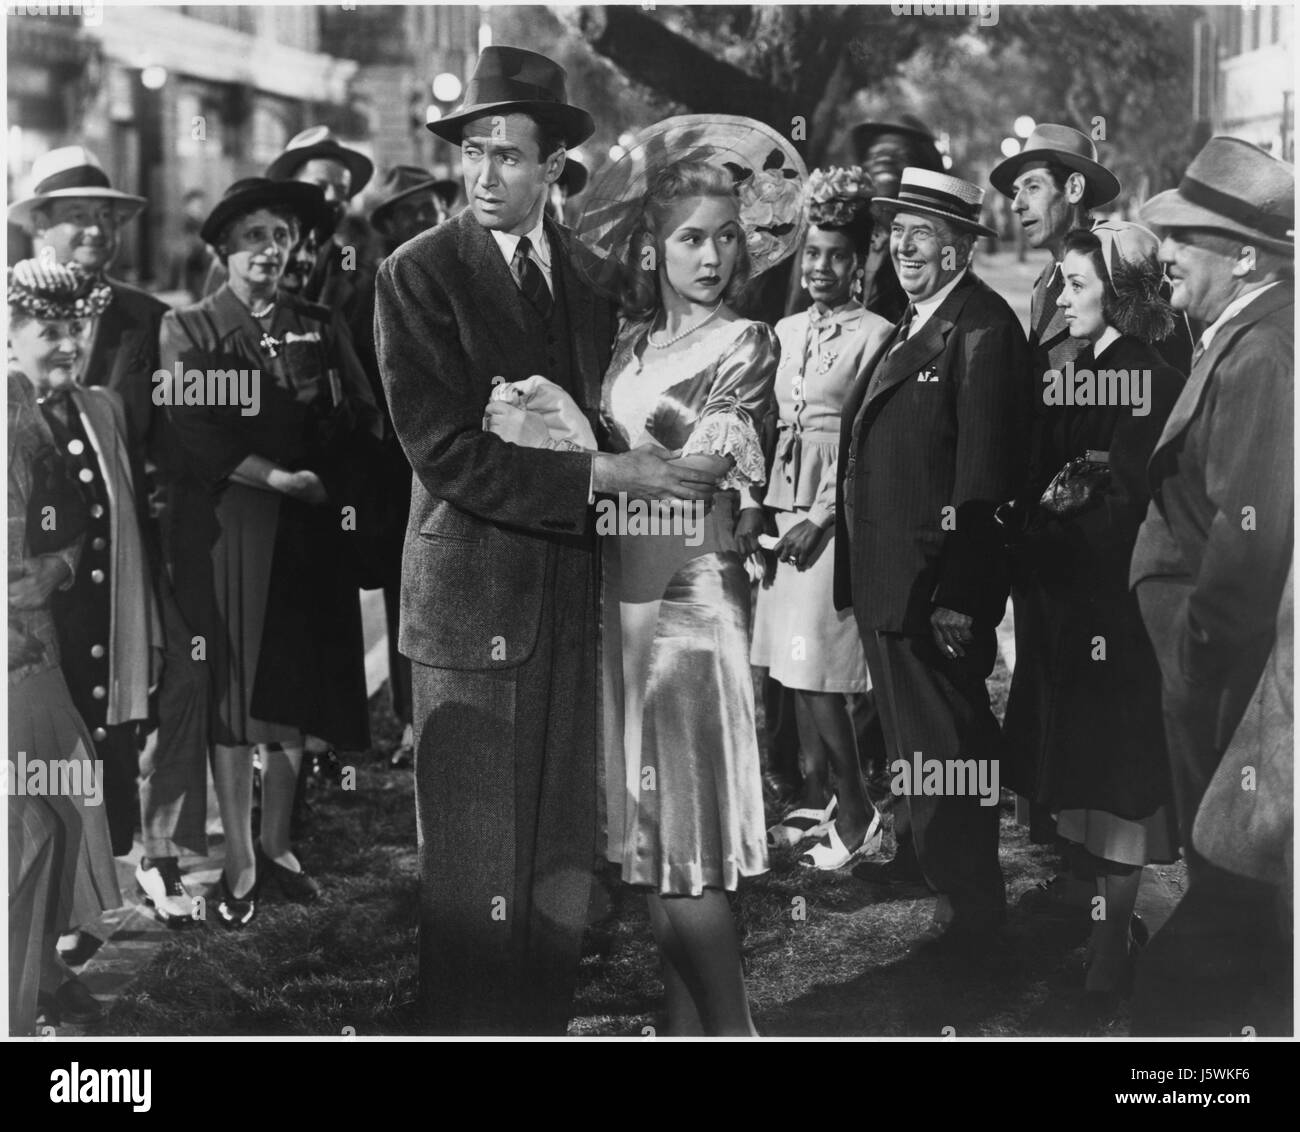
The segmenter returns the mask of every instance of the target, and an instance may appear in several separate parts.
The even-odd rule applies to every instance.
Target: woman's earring
[[[860,268],[853,273],[850,295],[854,300],[861,301],[863,297],[864,289],[864,270]]]
[[[800,286],[803,291],[807,291],[809,286],[808,279],[806,274],[801,273],[800,278]]]

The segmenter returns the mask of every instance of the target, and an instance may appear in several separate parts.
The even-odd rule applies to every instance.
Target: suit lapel
[[[461,221],[458,248],[461,260],[468,267],[473,286],[482,299],[480,307],[496,332],[489,336],[502,373],[513,372],[519,368],[521,354],[526,356],[530,372],[540,372],[542,367],[537,358],[535,336],[530,333],[525,319],[524,300],[494,238],[478,223],[469,208],[456,218]]]
[[[553,275],[561,279],[561,290],[565,300],[571,337],[572,354],[582,393],[583,409],[596,410],[599,406],[600,388],[602,377],[596,351],[594,293],[579,277],[571,258],[568,232],[548,220],[544,224],[551,242]]]
[[[1258,297],[1223,326],[1215,335],[1210,345],[1194,366],[1172,410],[1153,452],[1149,466],[1154,466],[1154,461],[1162,449],[1174,441],[1188,426],[1197,413],[1209,377],[1228,349],[1248,327],[1293,301],[1293,290],[1284,283],[1279,283],[1266,294]]]
[[[107,385],[110,378],[112,358],[126,328],[123,305],[114,288],[113,299],[97,321],[91,348],[80,385]]]

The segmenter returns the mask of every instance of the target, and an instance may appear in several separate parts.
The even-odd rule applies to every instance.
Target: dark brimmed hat
[[[580,194],[585,189],[589,179],[589,173],[585,165],[570,156],[566,162],[556,183],[571,197]]]
[[[1245,140],[1226,136],[1213,136],[1190,163],[1177,189],[1164,191],[1151,199],[1139,210],[1143,223],[1166,228],[1205,228],[1219,230],[1285,253],[1294,253],[1294,165],[1278,160]]]
[[[135,217],[146,204],[146,198],[112,189],[107,175],[94,155],[82,145],[71,145],[50,150],[36,159],[32,170],[32,195],[11,204],[8,209],[8,220],[21,228],[30,235],[34,234],[32,213],[49,201],[61,199],[95,199],[112,201],[120,224]]]
[[[424,169],[414,166],[398,165],[389,170],[378,189],[378,200],[370,212],[370,223],[382,233],[387,217],[387,211],[393,206],[403,200],[420,193],[444,196],[436,190],[440,182]]]
[[[238,180],[228,188],[202,225],[199,236],[210,245],[214,245],[227,225],[239,217],[262,208],[287,208],[296,215],[304,232],[310,229],[332,230],[334,223],[334,211],[327,203],[320,188],[316,185],[293,181],[273,181],[266,178],[255,177]]]
[[[460,181],[452,179],[440,179],[435,181],[432,190],[442,201],[450,213],[454,208],[461,191],[462,185]]]
[[[984,236],[996,237],[995,231],[979,222],[984,190],[973,183],[942,173],[916,167],[909,167],[903,170],[897,198],[877,197],[872,202],[873,209],[886,215],[899,212],[933,215],[950,222],[960,229]]]
[[[343,146],[335,139],[329,127],[315,125],[294,136],[287,144],[285,151],[267,167],[266,176],[273,181],[289,181],[303,165],[314,159],[325,159],[337,161],[349,169],[351,176],[349,199],[357,195],[370,181],[374,168],[370,159],[360,152]]]
[[[1009,199],[1015,196],[1014,182],[1026,165],[1036,162],[1055,162],[1083,175],[1087,188],[1083,202],[1089,207],[1103,206],[1116,198],[1122,187],[1119,179],[1099,162],[1096,146],[1087,135],[1069,126],[1045,123],[1035,127],[1020,152],[1000,162],[990,173],[990,181],[997,190]]]
[[[426,125],[437,136],[456,145],[461,144],[463,124],[488,115],[516,113],[530,114],[555,126],[568,147],[574,147],[591,136],[595,129],[594,121],[587,111],[567,103],[566,70],[551,60],[534,52],[511,46],[487,46],[482,52],[466,87],[463,102],[447,116]]]
[[[868,149],[877,137],[887,134],[900,134],[918,143],[914,148],[914,154],[919,166],[937,172],[944,172],[942,156],[938,148],[936,137],[920,119],[910,114],[890,115],[890,120],[867,122],[853,128],[852,137],[858,162],[864,161]]]

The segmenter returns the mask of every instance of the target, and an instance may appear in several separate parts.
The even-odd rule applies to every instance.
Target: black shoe
[[[274,880],[285,898],[295,903],[310,903],[320,899],[321,891],[319,885],[303,868],[296,872],[276,863],[266,855],[258,845],[259,875],[263,872]]]
[[[235,897],[231,891],[223,869],[219,882],[220,896],[216,906],[217,917],[223,926],[233,929],[241,929],[248,926],[256,916],[257,902],[261,881],[260,875],[249,891],[241,897]]]
[[[64,983],[54,993],[38,992],[38,1005],[46,1025],[68,1024],[73,1025],[86,1025],[99,1019],[103,1013],[103,1007],[79,980],[71,979]]]
[[[890,861],[883,862],[867,861],[856,866],[851,872],[854,877],[866,883],[894,888],[920,888],[929,893],[929,887],[913,853],[909,851],[899,851]]]
[[[177,929],[182,928],[193,922],[194,902],[184,885],[178,861],[175,857],[143,858],[136,870],[135,875],[144,903],[153,910],[156,918],[168,928]]]
[[[102,946],[104,941],[88,932],[79,930],[77,934],[77,940],[73,947],[58,951],[59,956],[68,967],[78,967],[84,965],[89,959],[93,957]]]

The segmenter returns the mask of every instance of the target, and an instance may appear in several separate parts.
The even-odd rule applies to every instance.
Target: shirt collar
[[[551,261],[551,253],[549,243],[545,235],[543,217],[539,217],[537,224],[529,232],[522,234],[527,236],[530,242],[532,256],[537,259],[542,266],[549,269]],[[497,244],[508,264],[512,262],[521,236],[492,229],[490,232]]]
[[[930,318],[952,291],[964,277],[969,269],[968,264],[951,280],[933,295],[926,299],[913,302],[915,313],[909,332],[909,336],[915,333],[919,326]]]
[[[1239,296],[1227,305],[1218,318],[1202,334],[1199,345],[1200,349],[1207,349],[1221,328],[1231,319],[1243,310],[1258,297],[1277,284],[1275,281]]]
[[[1094,359],[1098,358],[1104,353],[1107,348],[1121,337],[1121,333],[1116,329],[1108,325],[1104,329],[1102,334],[1093,346],[1093,355]]]

